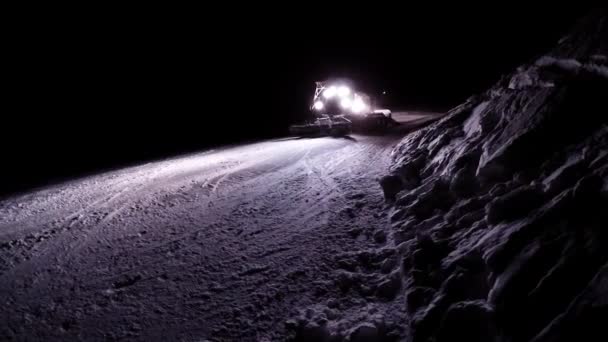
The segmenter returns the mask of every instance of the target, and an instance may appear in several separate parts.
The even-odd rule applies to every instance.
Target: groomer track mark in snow
[[[101,174],[0,201],[0,301],[5,309],[0,314],[0,340],[25,336],[46,341],[89,339],[172,340],[197,341],[206,339],[251,341],[283,339],[289,333],[285,321],[298,315],[301,309],[332,299],[346,311],[356,311],[365,304],[342,294],[337,286],[337,256],[378,246],[373,234],[385,229],[377,211],[385,204],[376,179],[387,170],[390,151],[403,135],[355,136],[351,138],[284,139],[218,149]]]

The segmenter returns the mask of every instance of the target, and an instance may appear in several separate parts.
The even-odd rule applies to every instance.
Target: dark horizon
[[[284,136],[289,125],[305,120],[315,81],[334,76],[347,77],[374,91],[388,90],[388,108],[444,111],[496,82],[500,76],[552,46],[585,10],[565,8],[519,10],[511,8],[498,10],[481,9],[482,14],[466,11],[441,13],[413,10],[396,19],[389,8],[380,10],[385,18],[354,26],[345,19],[319,26],[315,23],[286,23],[281,20],[282,30],[261,19],[240,22],[233,33],[221,32],[222,28],[196,28],[188,22],[172,21],[160,30],[137,24],[79,30],[73,27],[28,32],[13,51],[14,63],[10,70],[9,102],[4,112],[7,133],[3,142],[6,157],[2,172],[1,195],[103,170],[220,145]]]

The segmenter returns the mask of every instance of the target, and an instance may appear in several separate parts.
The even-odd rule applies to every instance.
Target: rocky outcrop
[[[387,240],[396,246],[404,281],[389,279],[380,291],[389,299],[402,291],[410,316],[413,341],[535,341],[608,340],[601,324],[608,314],[608,46],[608,22],[605,9],[586,18],[548,54],[520,67],[486,92],[472,97],[451,111],[440,121],[405,138],[394,150],[392,172],[380,182],[387,198],[393,203],[391,219],[393,229]]]

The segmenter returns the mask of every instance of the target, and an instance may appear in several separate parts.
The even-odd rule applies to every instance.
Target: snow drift
[[[608,26],[606,11],[600,10],[587,17],[548,54],[520,67],[483,94],[474,96],[449,112],[444,119],[405,138],[394,150],[391,173],[380,181],[386,197],[393,202],[389,240],[399,255],[398,270],[404,279],[400,290],[404,295],[413,341],[535,341],[608,340],[603,325],[608,314],[608,183]]]

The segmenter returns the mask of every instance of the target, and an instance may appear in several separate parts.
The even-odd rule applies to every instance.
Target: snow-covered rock
[[[391,231],[386,246],[395,245],[404,278],[398,286],[379,285],[404,302],[411,317],[412,341],[571,341],[587,335],[583,340],[608,340],[607,331],[602,325],[608,311],[606,266],[608,261],[608,117],[608,21],[605,10],[599,10],[584,20],[550,52],[501,79],[491,90],[470,98],[433,125],[407,136],[394,150],[391,172],[380,181],[387,198],[392,201]]]

